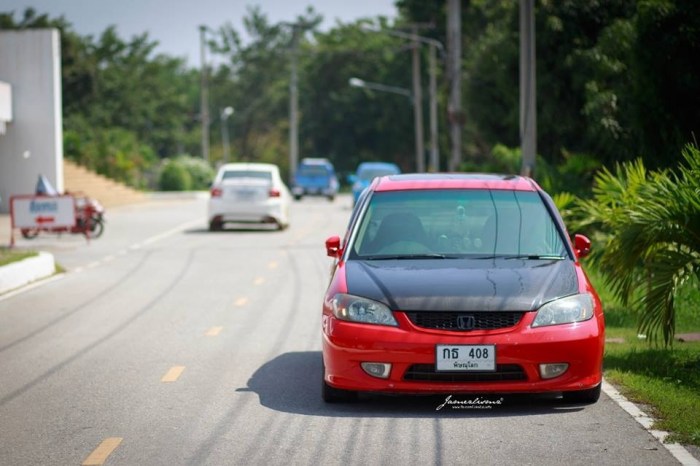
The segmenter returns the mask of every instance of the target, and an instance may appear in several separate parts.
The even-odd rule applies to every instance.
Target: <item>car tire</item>
[[[332,202],[334,201],[335,197],[334,195],[329,195],[328,198],[329,201]]]
[[[33,239],[37,237],[39,233],[40,229],[21,229],[21,234],[23,238],[28,239]]]
[[[597,402],[600,396],[601,392],[602,383],[591,389],[576,391],[563,392],[562,396],[564,401],[573,403],[590,404]]]
[[[217,231],[221,231],[223,226],[222,222],[213,220],[209,223],[209,231],[213,232]]]
[[[300,201],[302,199],[302,195],[294,195],[294,198],[296,201]]]
[[[358,397],[357,392],[335,388],[331,386],[322,378],[322,397],[324,402],[329,403],[339,403],[356,401]]]
[[[104,230],[104,220],[101,218],[93,217],[89,220],[90,224],[89,238],[99,238],[103,234]],[[85,236],[88,236],[87,231]]]

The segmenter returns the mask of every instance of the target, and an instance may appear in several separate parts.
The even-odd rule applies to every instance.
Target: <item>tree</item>
[[[302,83],[300,104],[303,115],[301,129],[303,151],[310,156],[329,157],[340,171],[354,171],[359,162],[369,160],[384,160],[398,163],[405,170],[413,169],[415,157],[414,153],[412,105],[408,98],[398,95],[350,87],[349,80],[353,77],[406,89],[411,88],[410,55],[405,43],[387,35],[362,29],[370,23],[364,19],[351,24],[338,25],[326,33],[317,33],[313,50],[306,48],[303,54],[302,67],[304,79]]]
[[[693,142],[697,145],[700,131],[700,62],[697,58],[700,54],[700,2],[693,0],[643,0],[638,3],[635,23],[637,38],[634,54],[636,68],[634,86],[636,111],[635,122],[639,130],[639,154],[655,166],[673,166],[678,160],[678,155],[686,143]]]
[[[55,27],[61,31],[62,90],[64,123],[64,151],[65,155],[103,174],[139,187],[145,184],[144,172],[155,166],[158,157],[167,157],[186,150],[194,130],[192,116],[196,103],[197,75],[186,69],[182,60],[154,54],[156,43],[143,34],[126,41],[118,36],[114,27],[107,28],[96,41],[92,36],[82,37],[73,32],[70,24],[63,18],[51,19],[46,15],[39,15],[32,9],[27,9],[21,20],[15,21],[12,13],[0,13],[0,24],[3,28],[18,29]]]
[[[641,160],[618,165],[614,173],[604,168],[596,177],[593,199],[580,201],[575,211],[578,221],[574,223],[576,229],[595,228],[598,232],[598,242],[604,244],[593,258],[605,276],[606,281],[623,303],[633,305],[639,312],[639,331],[648,335],[650,341],[657,341],[658,333],[662,333],[664,345],[672,344],[675,328],[674,298],[679,287],[691,279],[700,280],[700,165],[700,150],[695,146],[686,146],[682,155],[684,162],[676,171],[648,171]]]

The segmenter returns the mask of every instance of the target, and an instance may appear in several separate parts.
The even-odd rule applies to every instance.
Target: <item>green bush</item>
[[[180,162],[176,160],[168,160],[163,166],[159,178],[159,189],[163,191],[186,191],[191,189],[192,185],[192,178],[186,167]]]
[[[660,333],[663,337],[665,347],[672,344],[676,326],[676,309],[682,287],[700,280],[700,190],[700,149],[688,145],[682,153],[686,163],[675,170],[648,171],[641,160],[618,165],[614,171],[604,169],[596,175],[592,199],[580,200],[572,210],[571,222],[580,230],[592,229],[594,241],[600,245],[590,258],[604,275],[605,283],[623,304],[632,306],[639,315],[638,332],[648,335],[648,342],[657,342]]]
[[[191,180],[191,185],[189,189],[196,190],[207,190],[215,175],[215,172],[209,164],[201,158],[184,155],[176,157],[175,161],[186,169],[190,176]]]

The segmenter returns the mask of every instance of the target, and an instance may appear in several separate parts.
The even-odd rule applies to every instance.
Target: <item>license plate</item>
[[[436,345],[436,370],[439,371],[496,371],[496,350],[495,345]]]
[[[256,196],[256,192],[255,190],[243,189],[239,189],[235,191],[233,191],[235,197],[239,199],[243,199],[246,200],[251,199]]]

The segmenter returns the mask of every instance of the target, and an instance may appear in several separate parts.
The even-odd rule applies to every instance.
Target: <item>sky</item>
[[[15,12],[15,19],[19,20],[27,7],[32,7],[40,14],[47,13],[52,18],[63,16],[80,35],[92,35],[96,37],[110,25],[115,25],[120,37],[126,40],[148,31],[150,39],[160,42],[155,52],[178,57],[185,57],[191,66],[196,66],[199,61],[199,24],[215,29],[228,22],[243,35],[242,19],[247,13],[247,6],[258,5],[271,22],[293,21],[310,6],[323,16],[322,31],[331,28],[338,22],[347,23],[363,17],[385,16],[395,19],[397,11],[393,0],[0,0],[0,12]]]

